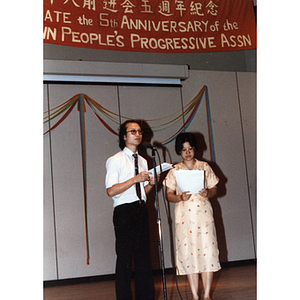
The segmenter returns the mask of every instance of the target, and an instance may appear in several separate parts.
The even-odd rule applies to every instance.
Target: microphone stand
[[[165,276],[164,257],[163,247],[162,236],[162,232],[160,215],[159,202],[158,193],[157,176],[156,167],[155,154],[156,148],[154,147],[152,147],[153,166],[154,170],[155,184],[156,202],[158,219],[157,220],[159,235],[159,239],[158,241],[160,248],[161,263],[162,269],[163,284],[164,296],[164,300],[167,300],[167,296],[166,281]]]

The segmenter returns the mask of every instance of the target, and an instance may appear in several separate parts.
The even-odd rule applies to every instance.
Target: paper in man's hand
[[[161,173],[161,169],[162,169],[162,172],[164,172],[172,168],[173,166],[172,164],[168,163],[162,163],[162,164],[158,166],[156,166],[156,173],[159,174]],[[151,173],[150,176],[154,176],[154,168],[152,168],[152,169],[147,172],[150,172]],[[161,168],[160,167],[161,165]]]

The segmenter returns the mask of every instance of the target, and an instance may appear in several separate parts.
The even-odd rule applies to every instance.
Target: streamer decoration
[[[84,202],[85,227],[86,239],[87,264],[89,264],[90,256],[88,230],[87,203],[87,179],[86,156],[85,112],[88,105],[102,125],[113,134],[117,136],[119,134],[108,124],[108,120],[113,123],[118,127],[120,117],[124,119],[132,119],[132,117],[122,116],[107,109],[97,102],[85,94],[77,94],[60,105],[48,111],[44,112],[44,123],[48,123],[52,120],[57,120],[52,127],[44,133],[44,136],[59,126],[68,116],[76,105],[79,113],[80,134],[81,142],[83,180]],[[210,157],[211,161],[215,162],[215,153],[213,139],[213,135],[211,115],[207,86],[203,86],[196,96],[187,104],[181,110],[167,116],[161,118],[145,120],[150,126],[153,132],[162,131],[186,119],[181,127],[171,136],[162,142],[161,143],[162,145],[166,145],[174,141],[179,133],[186,131],[193,120],[204,97],[205,99],[210,153]]]

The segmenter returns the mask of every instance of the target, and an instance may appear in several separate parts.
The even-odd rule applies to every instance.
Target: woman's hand
[[[200,196],[204,197],[205,198],[209,197],[208,196],[208,189],[203,188],[203,190],[202,188],[199,192]]]
[[[199,191],[200,196],[204,197],[205,198],[212,198],[216,196],[217,192],[217,187],[215,186],[209,189],[206,189],[204,188]]]
[[[171,202],[176,203],[183,201],[186,201],[190,199],[191,195],[192,194],[187,194],[190,192],[188,191],[187,191],[181,194],[175,194],[175,190],[171,189],[168,186],[167,188],[167,200]]]
[[[188,201],[190,199],[191,195],[192,194],[188,194],[189,192],[190,191],[186,191],[182,193],[180,197],[181,197],[181,201]]]

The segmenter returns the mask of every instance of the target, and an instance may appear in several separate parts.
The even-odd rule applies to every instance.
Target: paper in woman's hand
[[[177,170],[179,171],[174,171],[178,187],[183,192],[189,191],[190,194],[194,194],[199,192],[203,187],[204,189],[204,170]]]

